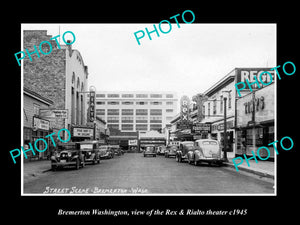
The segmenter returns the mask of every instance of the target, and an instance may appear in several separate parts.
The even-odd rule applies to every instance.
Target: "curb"
[[[274,175],[267,172],[263,170],[254,170],[250,168],[244,167],[239,167],[239,170],[254,174],[264,177],[270,178],[274,179]],[[225,162],[223,162],[223,165],[230,167],[235,169],[235,166],[233,164]]]

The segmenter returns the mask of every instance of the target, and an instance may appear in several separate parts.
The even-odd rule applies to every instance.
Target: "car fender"
[[[201,150],[197,149],[196,151],[195,149],[194,156],[197,161],[201,159],[202,157],[203,159],[203,155]]]

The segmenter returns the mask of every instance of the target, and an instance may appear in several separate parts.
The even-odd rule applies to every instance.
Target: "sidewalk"
[[[40,176],[50,170],[51,170],[51,164],[50,160],[37,160],[39,161],[24,162],[23,167],[23,173],[24,183],[26,183]]]
[[[235,164],[234,166],[232,159],[234,158],[228,158],[228,162],[225,162],[226,165],[233,168],[236,172],[243,171],[249,172],[257,175],[274,179],[275,169],[275,163],[271,161],[264,161],[258,160],[258,162],[257,164],[255,160],[251,160],[249,161],[250,167],[248,165],[244,158],[244,160],[242,164],[238,165],[238,170],[240,171],[236,171]],[[239,164],[240,163],[240,159],[238,159],[234,162],[237,164]]]

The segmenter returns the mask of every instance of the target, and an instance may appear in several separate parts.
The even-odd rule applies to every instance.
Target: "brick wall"
[[[47,35],[47,30],[24,30],[23,40],[24,52],[26,48],[30,52],[34,52],[34,44],[39,52],[40,57],[39,59],[36,53],[31,55],[32,60],[31,62],[27,54],[24,60],[24,86],[48,98],[54,102],[53,108],[63,109],[65,105],[65,87],[66,53],[66,49],[58,49],[55,40],[49,40],[53,36]],[[40,52],[39,46],[42,41],[47,41],[51,42],[52,46],[52,51],[49,55],[45,55]],[[49,47],[47,44],[43,44],[43,52],[49,52],[45,48]]]

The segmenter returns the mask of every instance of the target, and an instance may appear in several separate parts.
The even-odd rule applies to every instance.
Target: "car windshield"
[[[203,143],[202,141],[203,145],[217,145],[217,142],[215,141],[203,141]]]
[[[146,151],[154,151],[154,147],[148,147],[147,146]]]
[[[80,147],[81,150],[92,150],[93,148],[93,144],[81,144]]]
[[[69,150],[75,150],[75,144],[66,144],[64,145],[59,145],[58,147],[58,151]]]

